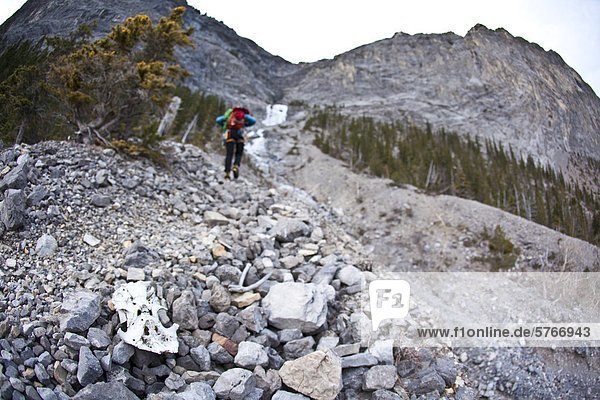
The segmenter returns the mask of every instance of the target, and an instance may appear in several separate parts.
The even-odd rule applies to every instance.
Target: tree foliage
[[[449,194],[475,200],[504,210],[552,228],[561,232],[596,244],[600,244],[600,200],[591,192],[573,183],[567,183],[561,174],[546,166],[537,165],[531,156],[524,160],[514,154],[512,148],[505,149],[501,144],[488,140],[482,143],[478,140],[442,130],[434,133],[430,126],[423,128],[394,121],[388,123],[378,122],[369,117],[352,118],[344,117],[335,107],[316,111],[306,124],[305,129],[316,131],[314,143],[324,152],[346,161],[353,169],[369,171],[375,175],[389,178],[400,184],[409,184],[433,193]]]
[[[169,94],[178,80],[186,76],[187,72],[175,62],[174,53],[176,46],[191,46],[191,30],[183,27],[184,6],[173,9],[169,17],[163,17],[155,25],[146,14],[131,17],[121,24],[114,26],[108,35],[95,41],[79,45],[71,52],[61,56],[51,65],[49,76],[55,93],[64,106],[66,119],[78,129],[78,133],[94,136],[100,139],[125,139],[135,134],[148,141],[152,135],[151,126],[155,125],[170,98]]]

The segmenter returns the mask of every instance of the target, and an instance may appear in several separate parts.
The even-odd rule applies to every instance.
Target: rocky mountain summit
[[[434,127],[494,140],[525,156],[531,155],[537,160],[565,171],[579,156],[597,159],[600,152],[600,99],[575,71],[567,66],[557,53],[549,52],[521,38],[516,38],[503,29],[491,30],[478,24],[463,37],[454,34],[416,35],[397,34],[392,38],[366,45],[338,56],[331,60],[325,60],[302,67],[285,89],[285,100],[301,100],[308,103],[344,105],[351,112],[370,115],[383,120],[391,118],[411,120],[422,126],[428,122]]]
[[[187,84],[194,88],[262,109],[265,104],[299,102],[309,104],[346,106],[346,111],[388,120],[392,119],[407,120],[422,125],[429,123],[436,129],[454,130],[461,134],[494,140],[524,156],[531,155],[537,161],[563,171],[569,177],[589,178],[597,174],[587,166],[587,159],[600,160],[600,99],[572,68],[565,64],[559,55],[512,35],[503,29],[491,30],[478,24],[463,37],[454,34],[410,35],[398,33],[394,37],[363,46],[328,60],[305,64],[292,64],[265,51],[252,41],[240,37],[228,27],[188,6],[185,18],[187,26],[194,29],[194,48],[179,51],[179,61],[192,73]],[[131,2],[107,1],[77,2],[72,0],[30,1],[0,27],[4,45],[23,39],[39,40],[43,35],[66,35],[82,22],[98,21],[97,34],[106,33],[111,25],[137,13],[146,13],[155,19],[167,14],[170,8],[184,4],[183,0]]]

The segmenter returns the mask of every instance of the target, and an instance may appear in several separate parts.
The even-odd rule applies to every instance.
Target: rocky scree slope
[[[510,264],[502,266],[513,271],[598,271],[600,267],[600,249],[592,244],[561,234],[548,228],[500,210],[472,201],[445,195],[431,196],[413,187],[393,185],[391,181],[355,172],[347,165],[324,154],[312,144],[314,133],[302,130],[308,114],[304,107],[292,107],[288,112],[288,121],[278,126],[265,127],[261,132],[263,147],[257,146],[258,166],[272,179],[285,181],[305,191],[318,201],[331,207],[341,228],[359,240],[372,262],[371,271],[385,277],[391,272],[414,271],[489,271],[497,268],[498,260],[487,239],[482,236],[483,230],[493,231],[495,226],[500,226],[519,253]],[[538,348],[453,348],[478,396],[497,399],[514,398],[549,399],[576,398],[593,398],[600,386],[598,350],[581,348],[542,349]],[[428,311],[419,308],[419,318],[428,318]],[[416,364],[401,361],[408,372]],[[442,297],[440,302],[434,312],[445,309]]]
[[[397,34],[393,37],[360,47],[329,60],[322,61],[304,66],[289,80],[285,90],[285,99],[324,105],[336,104],[345,106],[347,112],[365,114],[385,120],[404,119],[423,125],[429,121],[436,130],[441,128],[493,140],[525,156],[532,155],[534,159],[565,171],[582,156],[597,160],[600,153],[600,100],[589,86],[554,51],[547,52],[537,45],[513,36],[503,29],[491,30],[478,24],[463,37],[453,34],[415,35]]]
[[[170,163],[167,169],[142,160],[130,160],[112,150],[59,142],[45,142],[32,146],[22,146],[0,152],[0,182],[3,192],[0,214],[3,228],[0,254],[0,397],[4,399],[233,399],[404,399],[413,394],[439,397],[447,393],[462,399],[474,399],[478,392],[463,371],[459,358],[449,350],[394,351],[391,341],[374,342],[370,349],[359,348],[357,325],[360,315],[356,297],[363,281],[373,279],[363,247],[338,227],[336,214],[286,185],[273,184],[245,169],[242,180],[225,184],[219,183],[221,157],[212,157],[194,147],[165,143],[164,150]],[[129,282],[149,281],[167,307],[156,316],[164,326],[178,323],[178,353],[159,355],[136,348],[122,341],[116,331],[123,326],[110,300],[115,290]],[[244,293],[235,290],[244,274],[243,285],[257,287]]]

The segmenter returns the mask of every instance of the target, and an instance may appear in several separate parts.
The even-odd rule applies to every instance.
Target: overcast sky
[[[452,32],[463,35],[478,22],[492,29],[503,27],[512,34],[538,44],[547,50],[554,50],[590,84],[596,93],[600,95],[600,0],[505,0],[499,1],[473,0],[308,0],[289,2],[278,0],[229,0],[225,1],[207,0],[188,0],[188,3],[232,28],[240,35],[251,39],[270,53],[280,56],[292,62],[307,62],[328,58],[361,45],[392,36],[395,32],[416,33],[437,33]],[[0,21],[4,21],[23,4],[24,0],[1,0]]]

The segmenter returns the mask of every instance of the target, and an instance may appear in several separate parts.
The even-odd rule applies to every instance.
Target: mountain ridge
[[[146,12],[154,19],[166,14],[171,6],[187,5],[185,24],[195,30],[192,38],[196,46],[192,49],[180,49],[177,53],[180,62],[191,74],[186,83],[191,88],[219,96],[232,103],[242,102],[254,109],[262,110],[266,104],[300,102],[310,105],[343,105],[347,112],[367,115],[380,119],[397,118],[421,125],[431,124],[435,130],[443,129],[502,143],[524,157],[531,155],[537,162],[561,171],[568,178],[590,180],[598,171],[588,171],[580,165],[588,159],[600,161],[600,99],[576,71],[567,65],[558,53],[546,50],[501,28],[491,30],[480,24],[474,26],[464,37],[453,33],[408,35],[404,33],[363,45],[334,57],[310,63],[293,64],[268,52],[251,40],[238,36],[233,29],[191,7],[183,0],[135,2],[76,2],[72,0],[29,1],[0,27],[0,33],[7,44],[20,38],[39,39],[40,35],[50,33],[65,34],[78,23],[99,19],[100,32],[106,32],[109,26],[133,14]]]

